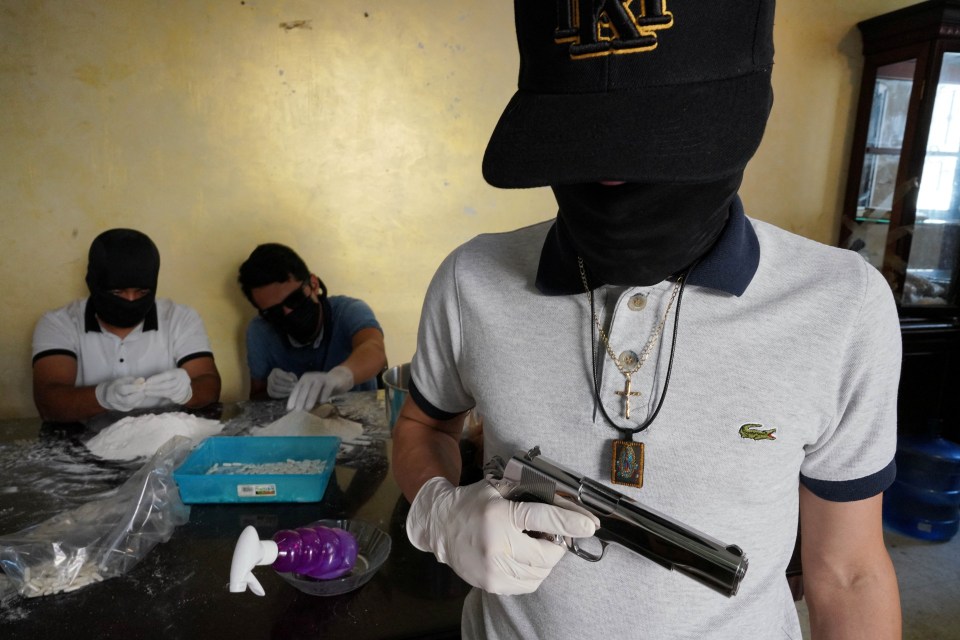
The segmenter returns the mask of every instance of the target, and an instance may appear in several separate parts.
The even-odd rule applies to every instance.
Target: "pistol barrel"
[[[604,544],[615,543],[672,570],[676,570],[729,597],[736,594],[747,569],[748,559],[737,545],[727,545],[646,506],[613,489],[573,471],[540,455],[539,447],[535,447],[528,452],[515,454],[505,465],[497,458],[493,464],[497,469],[496,477],[501,478],[498,488],[504,497],[513,500],[541,502],[579,511],[588,511],[599,518],[601,525],[595,536]],[[576,543],[567,546],[571,551],[589,560],[599,560],[602,555],[585,554]]]

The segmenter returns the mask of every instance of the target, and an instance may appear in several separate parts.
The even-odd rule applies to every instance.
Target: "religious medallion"
[[[612,445],[611,483],[632,486],[639,488],[643,486],[644,448],[644,443],[625,440],[613,440]]]

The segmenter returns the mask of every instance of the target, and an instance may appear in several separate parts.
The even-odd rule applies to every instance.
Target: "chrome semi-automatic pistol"
[[[517,501],[535,501],[577,511],[591,513],[601,521],[595,534],[597,551],[589,549],[589,540],[565,538],[554,541],[565,546],[571,552],[589,561],[600,561],[610,543],[616,543],[669,569],[678,571],[729,597],[735,595],[747,569],[748,559],[737,545],[728,545],[644,506],[631,498],[542,456],[538,446],[525,453],[519,452],[505,463],[496,455],[484,468],[487,480],[506,499]]]

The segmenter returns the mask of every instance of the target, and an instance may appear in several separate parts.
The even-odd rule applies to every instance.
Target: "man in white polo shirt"
[[[160,259],[158,249],[147,235],[131,229],[111,229],[99,235],[90,246],[86,279],[90,296],[43,315],[35,329],[33,339],[33,382],[35,403],[42,419],[54,422],[84,421],[107,411],[129,412],[135,409],[168,405],[199,408],[219,400],[220,380],[203,322],[193,309],[156,296]]]
[[[464,602],[463,638],[586,638],[763,640],[801,638],[800,626],[786,575],[800,522],[804,589],[814,638],[900,638],[900,614],[896,578],[881,535],[881,493],[893,480],[900,350],[899,322],[891,293],[880,273],[852,252],[816,243],[747,216],[738,194],[743,171],[760,142],[772,103],[773,1],[721,0],[711,3],[599,0],[515,0],[516,26],[521,58],[519,88],[501,117],[486,150],[482,171],[488,183],[501,188],[551,187],[559,208],[556,217],[512,232],[483,234],[454,250],[438,269],[425,297],[407,401],[393,432],[393,471],[411,506],[405,527],[411,543],[448,564],[475,588]],[[615,544],[599,562],[587,562],[532,532],[587,538],[600,523],[621,534],[622,527],[552,505],[507,501],[485,481],[457,487],[461,469],[458,441],[468,410],[482,414],[484,459],[505,458],[539,445],[543,455],[715,539],[741,547],[750,563],[736,594],[721,593]],[[656,558],[656,527],[636,533]]]

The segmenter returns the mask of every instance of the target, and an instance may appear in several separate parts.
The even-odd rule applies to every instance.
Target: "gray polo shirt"
[[[797,532],[799,482],[827,500],[858,500],[878,494],[894,479],[897,393],[901,352],[898,317],[889,287],[878,272],[855,253],[821,244],[746,217],[737,199],[723,235],[691,276],[683,296],[672,372],[666,399],[654,423],[636,437],[646,448],[643,488],[611,485],[636,500],[724,542],[740,545],[749,559],[749,568],[736,597],[725,597],[684,576],[614,546],[598,564],[566,555],[534,594],[503,598],[474,590],[465,604],[463,625],[466,638],[801,638],[796,612],[785,576]],[[610,486],[611,440],[620,436],[597,409],[592,374],[591,309],[572,256],[557,245],[550,221],[507,233],[482,235],[455,250],[438,269],[425,300],[412,369],[411,396],[427,414],[442,418],[475,407],[484,420],[484,457],[504,456],[539,445],[544,455]],[[596,289],[597,309],[615,352],[640,351],[663,316],[674,282],[647,287]],[[623,377],[600,344],[600,397],[609,416],[621,427],[637,426],[647,418],[662,394],[673,331],[672,310],[661,341],[633,379],[631,419],[623,417]],[[752,438],[744,435],[768,431],[770,437]]]

